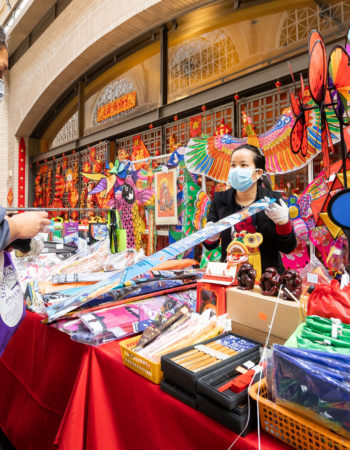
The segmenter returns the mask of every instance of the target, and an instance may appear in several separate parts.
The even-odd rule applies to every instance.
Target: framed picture
[[[177,212],[177,192],[176,169],[172,169],[167,172],[155,172],[155,215],[156,225],[176,225],[178,221]]]

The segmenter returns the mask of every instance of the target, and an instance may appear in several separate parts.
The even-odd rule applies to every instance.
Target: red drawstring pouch
[[[338,280],[332,280],[330,284],[318,284],[309,296],[307,308],[307,315],[315,315],[327,318],[333,318],[340,319],[342,323],[350,324],[350,285],[341,290]]]

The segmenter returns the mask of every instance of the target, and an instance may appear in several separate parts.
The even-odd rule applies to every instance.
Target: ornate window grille
[[[346,22],[350,20],[350,3],[347,1],[343,1],[323,6],[319,6],[300,8],[285,12],[285,16],[281,31],[279,45],[281,47],[289,45],[300,40],[307,39],[309,34],[312,29],[316,29],[324,33],[338,27],[340,23]]]
[[[242,129],[242,112],[245,111],[247,115],[251,117],[254,128],[257,134],[261,134],[262,133],[275,124],[283,109],[290,106],[289,90],[295,88],[290,85],[282,88],[278,91],[277,89],[258,95],[246,98],[241,100],[238,105],[238,113],[241,119],[240,124],[239,134],[241,137]]]
[[[123,116],[131,112],[134,108],[122,112],[118,114],[99,122],[97,120],[97,112],[99,108],[113,101],[118,98],[131,92],[135,90],[133,83],[129,79],[120,78],[122,79],[115,80],[108,84],[104,89],[95,104],[92,116],[92,126],[95,126]]]
[[[224,119],[226,125],[233,129],[234,116],[233,113],[234,108],[232,103],[213,109],[209,110],[202,114],[202,134],[209,135],[213,135],[223,119]],[[186,118],[167,125],[164,127],[166,140],[166,146],[165,153],[169,153],[171,151],[169,142],[172,135],[174,137],[177,144],[183,146],[187,145],[190,138],[190,117]]]
[[[169,94],[174,95],[185,90],[187,91],[219,76],[227,73],[233,67],[239,63],[239,56],[235,46],[225,30],[219,29],[217,30],[205,33],[196,38],[177,45],[173,50],[169,66]]]
[[[75,112],[71,117],[63,126],[52,141],[52,147],[55,147],[78,138],[78,112]]]
[[[155,156],[155,151],[158,150],[161,154],[162,148],[162,127],[158,127],[151,130],[140,133],[141,138],[151,156]],[[129,155],[131,155],[133,148],[133,138],[139,134],[135,134],[118,140],[116,141],[117,145],[117,150],[124,148]]]

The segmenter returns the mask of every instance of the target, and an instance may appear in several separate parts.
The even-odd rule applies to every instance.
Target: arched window
[[[169,91],[170,95],[174,95],[179,92],[193,88],[227,73],[232,68],[239,63],[239,56],[235,46],[225,30],[220,29],[205,33],[197,38],[187,41],[178,45],[172,49],[172,54],[169,66]]]
[[[53,140],[52,143],[51,147],[55,147],[78,138],[78,112],[75,112],[70,118],[63,126],[57,134]]]
[[[120,78],[122,79],[115,80],[108,84],[101,93],[94,107],[92,117],[92,126],[98,125],[120,117],[127,114],[135,108],[129,109],[118,114],[108,118],[102,121],[97,122],[97,112],[99,108],[135,90],[133,83],[129,79]]]
[[[323,6],[318,6],[299,8],[285,12],[284,22],[283,23],[280,36],[280,47],[286,46],[303,39],[307,39],[311,30],[316,29],[322,33],[326,33],[338,27],[340,23],[346,22],[350,20],[350,3],[346,1],[339,2]]]

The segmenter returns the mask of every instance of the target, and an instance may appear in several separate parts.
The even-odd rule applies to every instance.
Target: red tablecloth
[[[61,332],[41,324],[37,316],[29,313],[0,360],[1,393],[0,398],[0,426],[17,449],[44,450],[54,448],[53,444],[56,435],[56,444],[60,450],[116,450],[199,449],[227,449],[236,436],[231,431],[204,415],[162,392],[160,388],[122,365],[119,344],[115,342],[97,348],[87,347],[73,342]],[[257,436],[255,432],[239,440],[234,449],[257,449]],[[288,447],[262,432],[261,448],[270,450]]]

